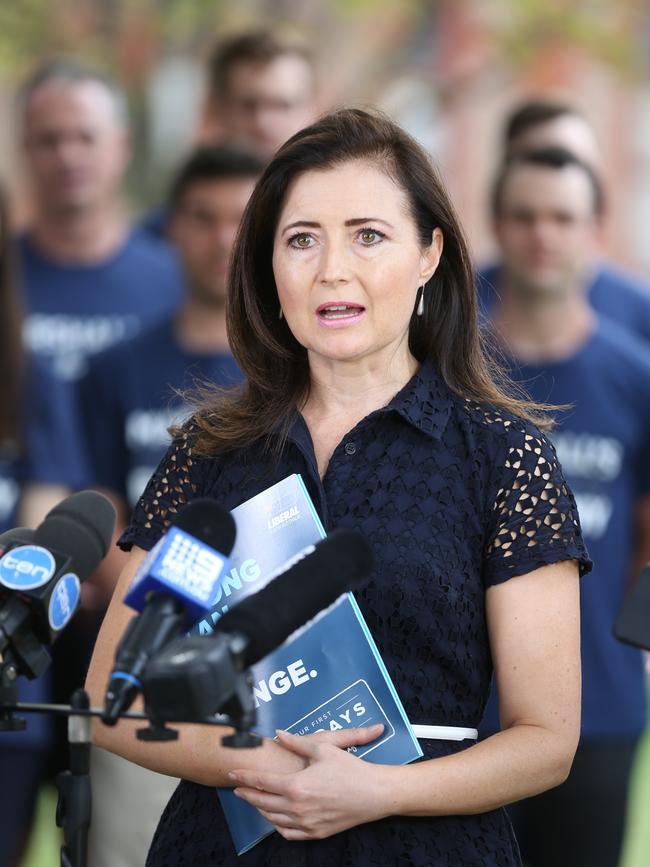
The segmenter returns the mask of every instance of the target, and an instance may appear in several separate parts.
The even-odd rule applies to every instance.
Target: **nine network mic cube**
[[[153,590],[181,598],[187,613],[185,626],[188,630],[211,606],[215,591],[215,575],[224,575],[233,568],[229,559],[177,527],[172,526],[147,556],[139,570],[140,577],[135,579],[124,600],[125,604],[139,611],[144,609],[147,594]]]

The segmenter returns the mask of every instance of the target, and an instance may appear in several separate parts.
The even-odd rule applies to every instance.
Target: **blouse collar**
[[[412,426],[432,438],[437,440],[441,438],[446,427],[453,403],[453,394],[440,375],[434,362],[427,359],[418,369],[412,378],[390,401],[386,406],[376,411],[377,415],[395,411]],[[289,439],[306,449],[311,449],[311,439],[302,415],[297,412],[289,433]]]
[[[435,439],[440,439],[446,427],[452,407],[453,397],[452,393],[442,378],[433,360],[425,360],[411,379],[395,396],[385,408],[385,411],[396,411],[415,428]]]

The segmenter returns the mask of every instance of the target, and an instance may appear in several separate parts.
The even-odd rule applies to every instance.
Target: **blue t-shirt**
[[[87,366],[87,358],[119,341],[136,335],[143,326],[161,319],[175,310],[182,299],[184,283],[176,257],[171,247],[136,230],[130,234],[118,251],[104,262],[91,265],[67,265],[51,260],[37,249],[27,234],[18,239],[19,262],[27,312],[25,327],[26,342],[32,351],[53,361],[56,374],[62,379],[75,380],[82,376]]]
[[[87,375],[81,384],[82,406],[94,483],[120,493],[131,506],[135,504],[170,442],[169,425],[182,420],[187,411],[177,392],[191,390],[196,383],[208,382],[223,386],[235,385],[242,380],[242,375],[230,353],[192,354],[184,350],[175,338],[173,319],[167,319],[137,336],[94,357]]]
[[[16,525],[16,512],[21,486],[27,483],[61,485],[73,490],[82,487],[87,482],[88,476],[81,436],[72,407],[73,401],[70,386],[56,379],[46,363],[32,356],[27,363],[24,401],[21,414],[21,433],[17,444],[0,444],[0,533]]]
[[[589,299],[593,309],[635,333],[644,339],[650,341],[650,287],[635,277],[607,263],[601,263],[594,272],[588,288]],[[478,269],[476,276],[480,303],[483,311],[488,314],[498,297],[500,278],[500,268],[497,264]]]
[[[74,424],[75,414],[71,411],[70,387],[54,377],[48,366],[37,358],[30,358],[27,364],[24,404],[22,414],[22,433],[19,445],[0,447],[0,533],[17,525],[16,509],[22,485],[30,483],[60,485],[73,489],[83,487],[88,477],[83,458],[84,454],[78,430]],[[27,728],[24,732],[0,734],[0,749],[45,747],[50,740],[51,718],[41,714],[26,714]],[[49,671],[33,682],[21,677],[19,684],[19,700],[24,701],[45,701],[49,699]]]
[[[645,679],[642,653],[619,642],[612,636],[612,628],[630,579],[634,540],[633,506],[639,497],[650,494],[650,351],[644,343],[604,317],[599,317],[596,332],[573,357],[561,362],[538,365],[512,363],[511,374],[536,401],[573,406],[555,413],[556,426],[550,434],[566,477],[574,493],[578,507],[583,534],[595,567],[591,576],[581,584],[581,631],[583,676],[582,735],[586,740],[640,734],[645,724]],[[497,707],[493,697],[483,725],[487,733],[498,729]]]

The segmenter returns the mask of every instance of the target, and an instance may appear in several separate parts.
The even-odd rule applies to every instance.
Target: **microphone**
[[[21,544],[29,544],[33,538],[34,530],[27,528],[20,527],[7,530],[0,535],[0,558],[14,545]]]
[[[115,725],[120,715],[129,708],[142,687],[141,677],[150,659],[183,631],[187,630],[211,609],[221,579],[232,567],[228,557],[234,544],[236,529],[232,515],[211,499],[198,499],[190,502],[178,515],[172,525],[141,564],[123,601],[140,613],[130,621],[116,651],[115,662],[106,693],[102,718],[106,725]]]
[[[269,654],[298,629],[305,626],[317,615],[332,604],[346,591],[368,577],[374,565],[372,548],[363,535],[356,531],[338,528],[314,545],[307,546],[272,574],[263,588],[231,608],[217,621],[216,630],[225,633],[238,633],[245,637],[245,645],[241,650],[241,668],[248,668]]]
[[[82,491],[69,496],[54,507],[35,531],[19,527],[0,536],[2,552],[0,559],[0,653],[15,663],[18,673],[34,679],[50,664],[50,657],[44,646],[53,643],[75,613],[80,600],[80,583],[91,574],[105,555],[111,540],[115,522],[115,510],[107,498],[94,491]]]
[[[147,713],[158,720],[196,722],[226,710],[239,690],[239,674],[263,658],[299,630],[307,628],[316,616],[336,602],[346,590],[368,577],[374,565],[372,550],[365,538],[356,531],[341,529],[334,531],[315,545],[309,546],[285,564],[262,589],[231,608],[215,623],[215,631],[209,636],[186,636],[176,639],[148,665],[143,677],[143,690]]]

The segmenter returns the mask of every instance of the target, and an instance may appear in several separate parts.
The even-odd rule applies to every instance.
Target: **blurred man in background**
[[[130,150],[125,100],[114,84],[72,63],[62,62],[40,68],[21,90],[22,148],[32,187],[33,219],[19,241],[19,265],[27,302],[26,337],[29,348],[52,361],[57,376],[73,381],[82,375],[89,355],[138,332],[143,322],[151,322],[174,310],[181,301],[182,283],[171,251],[160,242],[130,231],[122,199],[122,188]]]
[[[522,103],[511,112],[504,123],[502,141],[502,151],[506,156],[541,148],[558,146],[563,147],[576,155],[600,175],[603,171],[602,156],[595,132],[583,114],[567,103],[548,99],[533,99]]]
[[[85,484],[84,452],[71,405],[69,386],[54,377],[45,363],[26,352],[22,340],[22,294],[14,273],[15,254],[8,203],[4,188],[0,187],[0,533],[17,526],[33,528],[40,524],[47,512],[72,490]],[[52,735],[51,719],[45,714],[27,715],[26,731],[0,732],[0,863],[4,867],[18,867],[31,829],[38,790],[44,778]],[[33,681],[21,676],[18,681],[18,700],[22,702],[50,702],[50,672],[46,671]]]
[[[187,287],[186,298],[178,311],[134,338],[95,356],[81,385],[83,411],[94,482],[109,493],[125,518],[135,505],[170,441],[167,428],[182,415],[183,403],[179,393],[202,381],[232,386],[242,377],[229,351],[226,332],[225,303],[229,258],[241,217],[263,164],[257,157],[228,145],[205,146],[194,152],[182,166],[170,189],[168,234],[177,249]]]
[[[314,61],[304,45],[283,39],[267,30],[244,32],[217,44],[208,61],[207,70],[207,90],[199,139],[205,143],[229,143],[250,152],[266,163],[280,146],[297,131],[314,120],[316,115],[316,83]],[[142,220],[143,234],[159,238],[167,237],[168,215],[164,208],[156,208]]]
[[[21,89],[19,104],[23,154],[32,190],[32,217],[25,233],[18,238],[18,274],[24,294],[26,345],[48,367],[56,377],[75,385],[92,354],[138,332],[143,323],[155,321],[177,308],[183,296],[183,284],[173,250],[166,244],[130,231],[122,196],[122,187],[130,153],[129,133],[125,99],[113,83],[67,60],[40,67]],[[54,700],[67,702],[73,690],[84,682],[84,655],[89,656],[102,612],[101,599],[91,580],[83,584],[82,608],[53,650],[52,680]],[[57,720],[54,727],[59,741],[52,750],[52,773],[67,765],[65,720]],[[79,406],[76,401],[69,411],[77,418]]]
[[[233,147],[224,145],[200,147],[183,165],[173,183],[169,200],[169,235],[178,250],[188,289],[185,301],[177,313],[135,337],[94,357],[82,386],[83,407],[95,484],[116,503],[121,529],[170,442],[168,425],[182,420],[186,410],[182,393],[198,383],[232,386],[243,378],[229,351],[226,332],[225,305],[229,258],[242,215],[263,164],[258,158]],[[90,862],[95,867],[139,867],[143,864],[156,824],[177,782],[142,768],[106,751],[93,749],[93,792],[95,811],[90,838]],[[115,549],[104,563],[107,602],[125,555]]]
[[[543,99],[525,101],[511,113],[504,124],[503,141],[503,153],[505,157],[532,149],[556,146],[572,152],[590,166],[603,185],[603,170],[602,157],[594,131],[586,119],[578,110],[566,103]],[[603,260],[600,248],[606,215],[604,211],[598,215],[596,238],[591,259],[584,271],[584,278],[589,300],[594,309],[621,324],[646,340],[650,341],[650,286],[640,279]],[[479,270],[478,278],[479,292],[484,309],[489,310],[500,292],[502,275],[497,264]]]
[[[240,144],[255,153],[266,162],[285,141],[315,118],[316,110],[316,90],[315,71],[312,57],[303,45],[285,40],[268,31],[262,30],[242,34],[219,43],[214,50],[208,64],[208,87],[204,136],[214,139],[218,138]]]
[[[584,536],[595,568],[581,586],[581,621],[583,694],[581,739],[569,779],[556,789],[508,807],[526,863],[533,867],[617,867],[623,837],[629,780],[636,747],[646,721],[644,668],[641,652],[616,642],[611,630],[629,582],[650,556],[650,350],[645,343],[591,308],[586,291],[598,240],[600,220],[604,206],[602,188],[592,168],[569,152],[554,147],[511,155],[498,175],[493,194],[493,220],[500,251],[500,291],[491,308],[491,324],[504,350],[512,376],[539,402],[565,406],[555,414],[557,426],[551,435],[566,476],[576,497]],[[483,726],[485,735],[499,729],[498,714],[493,695]]]

